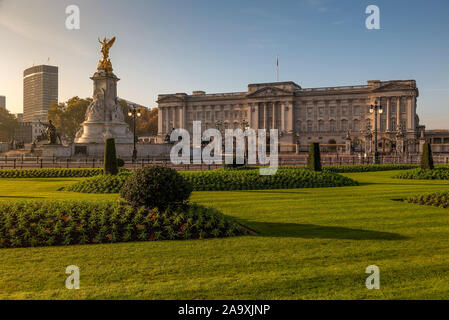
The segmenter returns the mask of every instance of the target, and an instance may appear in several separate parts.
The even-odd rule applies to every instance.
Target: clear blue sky
[[[99,57],[98,36],[117,36],[117,41],[110,53],[115,73],[123,80],[119,84],[119,96],[153,108],[158,93],[188,92],[201,89],[210,92],[246,91],[248,83],[275,81],[275,56],[280,55],[280,80],[293,80],[303,87],[316,87],[363,84],[368,80],[416,79],[420,90],[418,110],[421,120],[429,128],[449,128],[449,0],[410,1],[402,0],[285,0],[281,1],[229,0],[225,1],[207,0],[129,0],[0,0],[0,95],[6,95],[8,107],[12,112],[22,112],[22,73],[25,68],[35,64],[49,63],[60,67],[60,101],[65,100],[75,95],[86,97],[91,95],[92,85],[89,77],[94,73]],[[73,31],[65,29],[65,7],[76,3],[81,9],[81,29]],[[370,3],[380,7],[381,30],[366,30],[365,25],[365,9]]]

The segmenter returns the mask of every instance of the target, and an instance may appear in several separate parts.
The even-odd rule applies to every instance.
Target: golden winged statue
[[[105,38],[104,38],[102,42],[99,38],[98,40],[101,45],[101,51],[103,55],[103,59],[99,61],[99,64],[97,68],[100,72],[100,70],[104,70],[107,72],[111,72],[113,71],[111,62],[109,58],[109,51],[110,49],[113,45],[117,37],[113,37],[113,38],[109,40]]]

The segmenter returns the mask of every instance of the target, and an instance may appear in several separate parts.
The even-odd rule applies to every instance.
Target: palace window
[[[336,108],[332,107],[330,109],[330,115],[333,116],[335,115],[335,109]]]
[[[402,113],[406,113],[406,109],[404,104],[401,103],[400,108],[400,112]]]
[[[229,111],[225,110],[227,111],[224,111],[224,118],[227,119],[228,119],[229,115]]]
[[[211,113],[212,112],[208,111],[206,113],[206,118],[207,120],[211,120]]]
[[[335,122],[336,121],[332,120],[330,122],[330,132],[335,132]]]
[[[380,125],[380,129],[382,132],[386,131],[386,119],[382,119]]]
[[[312,117],[313,109],[312,108],[308,108],[307,111],[308,117]]]
[[[353,125],[353,131],[359,131],[360,129],[359,122],[358,120],[354,120]]]
[[[348,129],[348,121],[346,120],[342,120],[341,123],[341,131],[342,131],[346,132]]]
[[[320,120],[318,123],[318,128],[319,132],[324,132],[324,122]]]
[[[354,115],[359,115],[359,111],[360,111],[358,106],[354,106]]]
[[[343,107],[342,110],[342,115],[345,116],[347,115],[347,107]]]
[[[215,120],[218,120],[220,117],[220,113],[221,112],[217,111],[215,113]]]
[[[324,115],[324,109],[325,108],[321,107],[319,109],[319,115],[322,116]]]
[[[309,133],[313,131],[312,122],[313,121],[308,121],[307,124],[307,132],[309,132]]]
[[[392,118],[390,124],[391,122],[391,131],[396,131],[396,119],[394,118]]]
[[[396,105],[392,105],[391,107],[391,111],[394,115],[396,112]]]

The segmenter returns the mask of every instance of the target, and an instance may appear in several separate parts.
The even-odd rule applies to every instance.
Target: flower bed
[[[449,168],[447,167],[438,167],[432,170],[428,169],[423,169],[419,168],[403,172],[395,176],[394,177],[394,178],[401,179],[405,179],[428,180],[449,180]]]
[[[77,177],[90,177],[98,175],[103,173],[103,169],[99,168],[95,169],[65,169],[53,168],[51,169],[12,169],[0,170],[0,178],[54,178]]]
[[[180,172],[181,175],[192,184],[194,191],[212,191],[235,190],[279,189],[300,188],[336,187],[349,186],[355,186],[359,184],[352,179],[330,172],[313,172],[304,168],[296,167],[290,167],[286,168],[279,168],[275,175],[261,176],[258,170],[248,169],[250,170],[232,170],[228,169],[224,170],[200,171]],[[87,193],[118,193],[120,190],[129,173],[125,173],[114,177],[100,176],[84,180],[64,188],[63,191],[71,191]]]
[[[441,208],[449,208],[449,192],[443,192],[439,193],[434,193],[419,195],[409,198],[407,202],[411,203],[440,207]]]
[[[245,229],[230,218],[225,216],[216,210],[197,205],[185,205],[175,209],[169,208],[160,213],[157,209],[136,208],[124,203],[107,201],[101,202],[51,201],[38,201],[16,202],[0,202],[0,247],[4,248],[105,243],[138,241],[196,239],[235,236],[247,234]]]

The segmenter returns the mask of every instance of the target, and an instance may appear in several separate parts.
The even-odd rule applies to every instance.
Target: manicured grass
[[[0,250],[0,298],[55,299],[111,299],[305,299],[449,299],[449,275],[447,268],[449,261],[449,210],[392,200],[427,192],[449,191],[449,181],[391,179],[398,171],[343,174],[360,182],[359,187],[219,192],[194,192],[192,201],[215,208],[257,231],[259,235],[221,239],[154,242]],[[115,199],[118,195],[98,195],[62,192],[56,190],[80,179],[33,179],[27,180],[0,180],[0,199],[25,199],[30,197],[88,199]],[[75,264],[81,268],[81,290],[65,290],[65,267]],[[365,286],[365,268],[373,263],[380,268],[380,290],[367,290]]]

